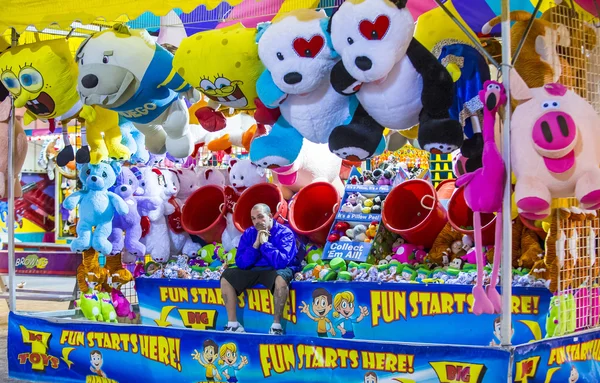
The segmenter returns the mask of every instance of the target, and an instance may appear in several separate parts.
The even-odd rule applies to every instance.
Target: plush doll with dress
[[[142,257],[146,254],[146,247],[140,241],[142,235],[141,218],[138,209],[147,210],[152,210],[158,207],[160,200],[147,197],[133,195],[139,189],[139,182],[137,178],[130,168],[126,167],[122,167],[115,184],[110,190],[122,198],[129,207],[128,212],[124,215],[116,214],[113,222],[111,235],[108,237],[112,244],[112,250],[111,255],[121,254],[124,249],[127,255],[126,263],[130,263]]]
[[[258,53],[266,69],[257,81],[257,93],[264,105],[270,108],[279,108],[281,115],[268,135],[256,139],[252,142],[251,159],[256,163],[270,162],[267,166],[274,165],[281,167],[293,163],[299,155],[304,138],[315,143],[328,143],[332,130],[340,125],[353,124],[358,130],[362,124],[378,125],[360,106],[355,96],[347,97],[336,92],[332,87],[329,80],[331,70],[339,58],[332,47],[329,35],[326,30],[329,19],[323,11],[300,9],[276,17],[270,24],[261,24],[258,35]],[[363,160],[377,153],[364,151],[350,152],[339,151],[335,146],[329,149],[343,159]],[[382,153],[386,141],[382,138],[378,147],[378,153]],[[283,140],[287,145],[280,145]]]
[[[380,125],[366,129],[362,126],[342,125],[334,129],[330,137],[331,146],[351,150],[361,149],[371,152],[378,146],[383,127],[399,131],[406,131],[419,124],[418,141],[421,148],[435,154],[449,153],[461,147],[463,140],[463,131],[459,122],[450,118],[448,111],[453,102],[454,85],[450,74],[424,46],[413,36],[415,28],[413,18],[406,5],[407,0],[367,0],[359,2],[344,2],[330,19],[330,31],[334,49],[342,58],[331,71],[331,82],[334,90],[347,95],[356,94],[361,105]]]
[[[111,165],[103,162],[96,165],[86,164],[82,166],[79,177],[83,185],[83,189],[72,194],[64,200],[63,205],[69,211],[79,205],[79,220],[77,224],[77,238],[71,242],[71,251],[80,252],[92,248],[105,255],[111,254],[113,246],[108,239],[112,230],[112,224],[115,214],[124,215],[128,213],[129,207],[121,197],[107,190],[116,182],[116,176],[119,172],[119,164],[113,161]]]

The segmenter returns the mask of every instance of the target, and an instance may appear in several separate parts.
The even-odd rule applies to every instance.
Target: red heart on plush
[[[324,45],[324,38],[320,35],[316,35],[311,37],[308,41],[303,38],[296,38],[293,43],[293,47],[297,54],[301,57],[313,58],[320,52]]]
[[[226,120],[224,116],[221,112],[215,110],[209,107],[202,107],[195,111],[195,115],[197,118],[201,126],[206,130],[210,132],[214,132],[222,130],[226,127]]]
[[[281,114],[279,108],[275,108],[271,109],[266,107],[259,98],[255,98],[256,111],[255,112],[254,117],[257,123],[267,125],[273,125],[277,121]]]
[[[360,33],[368,40],[380,40],[384,37],[388,30],[390,23],[390,21],[388,17],[384,15],[379,15],[373,23],[369,20],[364,20],[360,22],[359,27]]]

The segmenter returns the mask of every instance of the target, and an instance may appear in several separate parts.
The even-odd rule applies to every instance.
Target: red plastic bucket
[[[332,225],[339,206],[340,198],[337,190],[332,184],[325,182],[316,182],[306,186],[299,191],[295,196],[289,207],[289,221],[290,225],[295,232],[308,238],[315,244],[320,245],[324,245],[329,231]]]
[[[463,234],[468,234],[474,241],[474,230],[470,230],[463,228],[469,226],[473,227],[473,212],[468,206],[464,197],[464,188],[461,187],[454,192],[448,204],[448,221],[455,230]],[[482,246],[494,245],[495,241],[495,226],[496,218],[495,214],[489,213],[481,213],[482,237]]]
[[[224,191],[221,187],[214,185],[207,185],[200,188],[190,195],[183,207],[181,219],[183,228],[189,233],[197,235],[203,240],[208,243],[221,242],[221,236],[226,227],[226,220],[221,211],[221,206],[225,201]]]
[[[427,181],[416,179],[402,182],[392,189],[385,200],[382,211],[382,220],[387,229],[402,236],[407,242],[416,245],[421,245],[426,248],[430,248],[438,235],[446,224],[447,220],[445,210],[439,201],[432,185]]]
[[[283,224],[287,216],[288,206],[280,190],[275,184],[269,183],[261,183],[252,186],[244,191],[240,196],[236,204],[234,205],[233,218],[234,223],[237,229],[242,232],[249,227],[252,226],[251,211],[254,206],[259,203],[266,203],[270,208],[274,219]]]

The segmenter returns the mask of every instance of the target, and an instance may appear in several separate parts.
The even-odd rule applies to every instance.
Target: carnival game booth
[[[130,382],[143,376],[148,381],[310,381],[403,382],[598,381],[597,330],[600,307],[598,280],[598,149],[596,90],[586,74],[594,72],[596,36],[592,6],[584,1],[569,5],[518,2],[509,19],[510,3],[503,2],[502,45],[497,39],[499,5],[464,1],[407,3],[369,0],[362,2],[243,2],[192,4],[188,2],[129,4],[87,2],[85,11],[75,4],[36,8],[24,19],[26,4],[11,1],[0,24],[12,29],[7,47],[0,53],[1,81],[10,94],[4,101],[7,153],[16,153],[21,139],[14,108],[26,108],[25,118],[65,124],[75,120],[87,129],[77,144],[65,134],[56,165],[75,162],[79,186],[61,202],[65,210],[77,212],[76,236],[70,250],[83,256],[76,275],[80,293],[73,311],[36,314],[15,312],[15,294],[10,296],[8,361],[11,377],[41,381]],[[226,318],[218,283],[223,269],[235,266],[240,234],[250,226],[250,209],[259,202],[269,205],[275,219],[295,231],[301,262],[283,312],[285,336],[265,335],[274,308],[270,292],[260,286],[248,290],[238,299],[238,316],[248,334],[222,333]],[[7,195],[9,291],[15,291],[14,213],[19,163],[9,154],[1,191]],[[23,41],[28,24],[44,29],[50,20],[61,25],[34,33],[54,33],[58,38]],[[453,180],[440,181],[439,156],[452,153]],[[502,83],[492,80],[497,69],[497,46],[502,47]],[[135,280],[136,296],[129,296],[122,287]],[[82,21],[63,31],[65,17]],[[106,21],[86,25],[102,14]]]

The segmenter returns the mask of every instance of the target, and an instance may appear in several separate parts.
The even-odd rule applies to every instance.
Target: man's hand
[[[264,243],[268,242],[269,238],[269,232],[265,230],[264,230],[259,233],[260,240],[260,244],[264,244]]]
[[[333,328],[331,328],[330,331],[331,335],[334,336],[336,335],[335,329]]]
[[[342,328],[343,329],[340,329],[342,335],[345,335],[346,331],[346,330]]]
[[[256,240],[255,240],[253,244],[253,248],[258,249],[261,244],[261,232],[260,230],[257,234]]]

